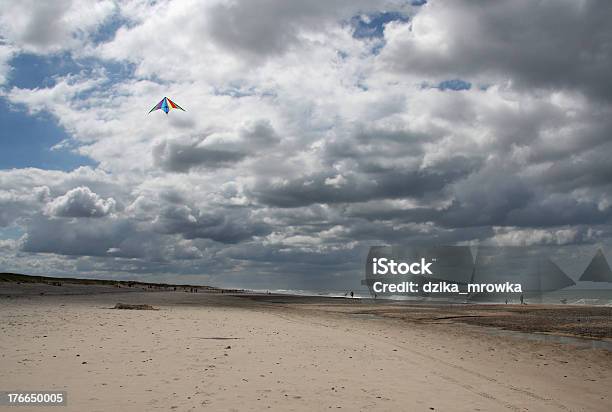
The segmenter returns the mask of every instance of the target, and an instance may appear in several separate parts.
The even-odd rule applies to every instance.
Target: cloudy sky
[[[159,280],[184,280],[221,285],[273,288],[343,287],[358,284],[369,245],[420,243],[531,245],[586,245],[591,250],[612,243],[612,2],[606,1],[561,0],[477,2],[473,1],[323,0],[99,1],[0,1],[0,271]],[[187,110],[146,113],[165,95]]]

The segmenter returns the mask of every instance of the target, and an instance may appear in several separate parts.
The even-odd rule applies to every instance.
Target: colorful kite
[[[169,110],[172,109],[179,109],[183,111],[185,111],[184,109],[179,106],[167,97],[164,97],[161,101],[150,110],[149,113],[153,112],[153,111],[161,109],[162,110],[167,114],[168,114]]]

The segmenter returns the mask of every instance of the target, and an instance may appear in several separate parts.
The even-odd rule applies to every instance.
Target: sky
[[[225,286],[282,289],[348,288],[359,284],[369,246],[393,244],[434,244],[572,247],[586,265],[597,248],[611,250],[612,178],[612,2],[591,0],[494,1],[314,0],[110,1],[61,0],[50,2],[0,0],[0,271],[155,281],[184,281]],[[166,95],[187,111],[146,113]]]

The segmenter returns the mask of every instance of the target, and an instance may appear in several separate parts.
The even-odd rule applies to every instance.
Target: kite
[[[161,109],[162,110],[167,114],[172,109],[179,109],[183,111],[186,111],[178,105],[167,97],[165,97],[149,111],[149,113],[153,112],[153,111]]]

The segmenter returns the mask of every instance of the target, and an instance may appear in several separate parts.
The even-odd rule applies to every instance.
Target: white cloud
[[[103,199],[97,194],[93,192],[87,187],[78,187],[72,189],[62,196],[55,198],[45,206],[45,213],[50,216],[59,217],[87,217],[96,218],[106,216],[114,211],[116,203],[113,198]]]
[[[9,63],[15,52],[14,48],[6,44],[2,44],[0,41],[0,86],[2,86],[7,80],[11,70],[11,67]]]
[[[74,1],[41,6],[32,15],[20,16],[2,31],[8,42],[7,56],[24,51],[40,53],[67,52],[77,65],[94,59],[97,68],[55,77],[49,86],[30,89],[11,87],[3,93],[8,101],[33,113],[50,113],[71,137],[56,147],[69,147],[99,164],[67,173],[35,169],[0,171],[0,226],[17,225],[27,233],[22,247],[29,252],[77,256],[80,266],[94,271],[190,273],[281,273],[287,269],[283,262],[298,262],[303,275],[320,270],[322,262],[337,272],[349,273],[360,265],[359,252],[372,243],[425,242],[432,239],[449,243],[490,238],[505,244],[562,244],[585,240],[586,227],[605,236],[612,212],[609,203],[612,107],[595,95],[585,73],[572,65],[551,66],[565,81],[526,77],[528,61],[553,62],[555,57],[543,54],[530,61],[530,40],[542,35],[547,44],[557,29],[546,24],[549,2],[527,7],[525,2],[518,2],[508,21],[525,23],[534,37],[521,38],[521,32],[503,37],[492,23],[510,7],[496,4],[476,10],[466,2],[431,3],[415,9],[395,1],[357,2],[292,2],[269,0],[264,2],[182,1],[101,3],[90,10]],[[412,21],[387,23],[383,39],[353,38],[350,18],[365,14],[363,21],[374,21],[368,12],[398,10],[410,15]],[[90,41],[109,15],[130,21],[102,43]],[[579,17],[595,17],[565,1],[556,7],[566,21],[581,25]],[[171,98],[188,111],[146,113],[163,95]],[[472,82],[472,89],[456,92],[430,87],[456,77]],[[49,257],[37,259],[41,266],[75,270],[75,262]],[[500,59],[499,49],[519,53],[517,64],[488,64],[489,59]],[[40,32],[28,26],[46,8],[53,8]],[[92,217],[89,229],[57,216]],[[6,3],[4,16],[20,14],[24,5]],[[117,77],[113,65],[125,66],[127,77]],[[608,33],[595,23],[593,40]],[[0,81],[10,71],[0,58]],[[75,17],[74,10],[88,9],[87,16]],[[568,52],[581,53],[570,40]],[[48,39],[40,39],[40,33],[54,31]],[[57,231],[67,234],[54,242]]]
[[[81,46],[88,40],[88,35],[112,15],[115,10],[114,1],[107,0],[92,2],[85,0],[66,0],[46,1],[24,0],[19,2],[6,1],[0,2],[0,35],[5,38],[7,42],[24,51],[38,53],[52,53]]]
[[[18,246],[19,241],[12,239],[0,239],[0,250],[11,251],[16,250]]]
[[[545,245],[564,245],[577,242],[580,238],[581,233],[576,228],[566,228],[553,230],[541,229],[522,229],[509,227],[494,227],[495,234],[491,241],[495,244],[501,246],[522,246]]]

